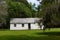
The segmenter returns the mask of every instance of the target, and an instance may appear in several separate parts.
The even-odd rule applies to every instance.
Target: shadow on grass
[[[56,37],[44,36],[33,36],[21,35],[7,35],[5,36],[0,36],[0,40],[60,40],[60,37]]]
[[[23,35],[17,36],[8,35],[6,36],[2,36],[1,35],[0,40],[40,40],[40,38],[39,37],[35,37]]]
[[[1,36],[0,34],[0,40],[60,40],[60,32],[35,32],[37,33],[33,33],[33,35],[3,35]],[[28,34],[29,34],[29,33],[28,32]]]
[[[35,33],[38,35],[43,35],[54,36],[60,36],[60,32],[41,32],[39,33]]]

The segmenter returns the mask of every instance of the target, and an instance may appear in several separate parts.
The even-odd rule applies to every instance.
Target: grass
[[[49,30],[46,29],[44,33],[42,30],[20,30],[18,31],[14,30],[16,31],[4,30],[0,30],[0,40],[60,40],[60,28],[52,28]]]

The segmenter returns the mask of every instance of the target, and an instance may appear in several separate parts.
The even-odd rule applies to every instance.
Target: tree
[[[51,28],[52,24],[54,26],[55,24],[55,26],[59,24],[60,23],[59,19],[60,21],[60,17],[57,15],[60,15],[58,11],[59,11],[58,8],[59,7],[58,4],[57,0],[42,0],[40,13],[42,14],[44,22],[44,24],[47,28],[49,25]],[[48,26],[47,27],[47,25],[48,25]]]
[[[0,0],[0,22],[3,24],[2,27],[2,29],[4,25],[4,29],[5,28],[6,22],[6,18],[8,13],[7,12],[7,5],[6,0]]]

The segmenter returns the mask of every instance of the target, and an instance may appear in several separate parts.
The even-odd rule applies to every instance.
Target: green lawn
[[[18,31],[14,30],[16,31],[4,30],[0,30],[0,40],[60,40],[60,28],[53,28],[50,30],[45,30],[45,32],[44,32],[41,30],[20,30]]]

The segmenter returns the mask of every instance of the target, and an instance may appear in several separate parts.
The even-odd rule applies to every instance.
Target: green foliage
[[[11,17],[9,18],[14,17],[12,18],[17,17],[22,17],[20,18],[25,17],[33,17],[30,15],[32,15],[31,11],[24,3],[20,2],[12,2],[14,1],[10,2],[9,2],[8,6],[9,4],[8,10],[9,14]]]
[[[59,18],[60,14],[58,13],[60,13],[58,9],[59,9],[60,8],[58,4],[56,0],[42,0],[41,9],[43,10],[40,10],[40,14],[41,13],[43,18],[45,22],[44,24],[47,25],[49,24],[49,26],[52,25],[50,26],[55,25],[56,26],[57,24],[57,27],[60,23],[60,16]],[[50,20],[50,21],[49,22],[49,20]],[[58,7],[59,7],[59,8],[58,8]]]

